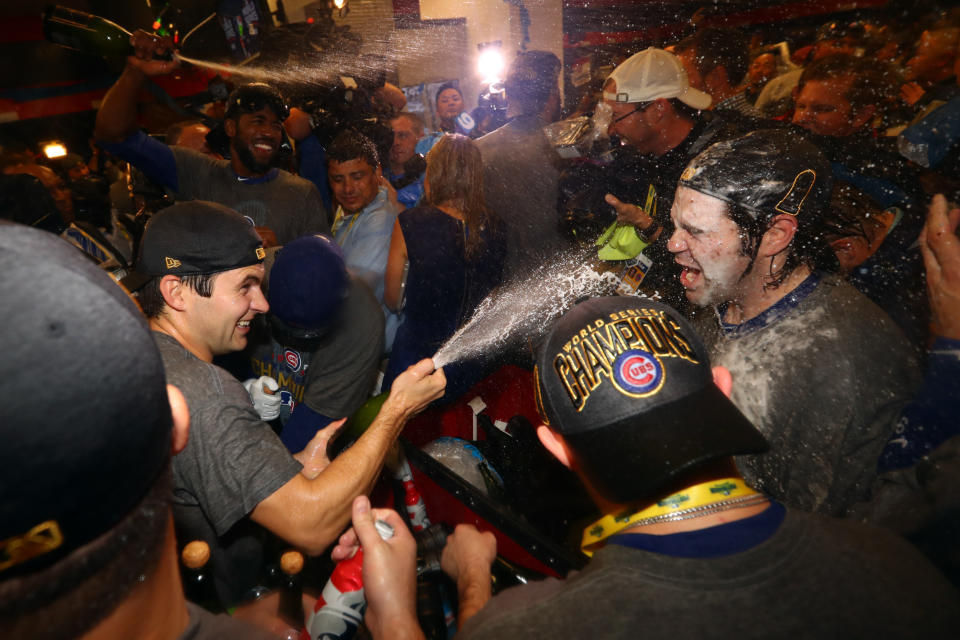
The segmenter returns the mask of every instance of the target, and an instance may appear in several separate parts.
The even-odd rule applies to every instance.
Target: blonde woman
[[[480,153],[474,142],[463,135],[444,135],[428,154],[424,190],[424,205],[402,212],[394,225],[386,273],[384,299],[389,308],[403,311],[403,319],[396,336],[384,383],[385,387],[410,363],[433,355],[448,337],[469,318],[476,307],[490,291],[500,283],[506,244],[500,221],[486,205],[483,194],[483,174]],[[478,362],[454,363],[445,369],[448,381],[446,400],[453,400],[486,373]]]

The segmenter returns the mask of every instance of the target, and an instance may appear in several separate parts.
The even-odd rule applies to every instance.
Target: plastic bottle
[[[353,556],[339,562],[335,567],[328,582],[324,587],[307,624],[307,637],[311,640],[345,640],[354,637],[363,618],[366,607],[362,578],[363,550],[361,546]],[[378,520],[375,524],[382,539],[388,539],[394,535],[393,528],[385,522]]]

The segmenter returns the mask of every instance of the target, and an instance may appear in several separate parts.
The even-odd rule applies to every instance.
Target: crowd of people
[[[569,118],[590,142],[562,155],[547,130],[561,118],[561,61],[548,51],[519,52],[504,80],[507,123],[481,136],[455,82],[438,89],[434,132],[390,84],[366,97],[392,142],[353,125],[332,132],[267,83],[239,84],[225,101],[220,131],[199,120],[180,121],[158,136],[138,126],[137,98],[151,77],[173,73],[172,42],[138,31],[125,67],[98,107],[89,160],[76,153],[48,162],[4,149],[0,187],[4,398],[0,426],[8,444],[0,455],[0,637],[260,637],[277,630],[276,611],[247,603],[258,586],[269,539],[340,561],[362,546],[367,629],[374,638],[423,637],[417,618],[417,546],[403,518],[368,498],[410,417],[455,401],[506,362],[532,380],[543,422],[535,431],[546,452],[579,478],[599,516],[583,530],[584,571],[491,594],[490,567],[498,552],[493,535],[462,523],[448,539],[440,564],[458,592],[458,637],[587,636],[721,637],[954,636],[960,628],[960,207],[960,13],[924,17],[911,42],[892,26],[868,19],[828,23],[801,42],[772,41],[731,28],[701,27],[688,37],[627,55],[597,82],[585,116]],[[611,295],[582,301],[539,333],[512,337],[512,348],[436,368],[431,358],[489,295],[565,255],[587,255],[588,267],[612,275]],[[176,550],[192,539],[208,542],[217,601],[240,619],[212,615],[183,598]],[[353,444],[331,459],[327,449],[347,418],[379,394],[379,413]],[[381,540],[377,519],[394,527],[394,537]]]

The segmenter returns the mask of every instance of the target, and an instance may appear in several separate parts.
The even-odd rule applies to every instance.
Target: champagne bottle
[[[327,454],[329,459],[333,459],[360,438],[376,417],[390,392],[384,392],[369,399],[349,417],[344,426],[334,439],[329,442]]]
[[[217,612],[222,610],[215,588],[212,575],[207,568],[211,553],[207,542],[200,540],[196,540],[186,544],[181,553],[181,558],[183,566],[182,575],[182,581],[187,599],[208,610]]]
[[[130,43],[131,33],[115,23],[102,17],[74,9],[58,5],[47,7],[43,15],[43,33],[47,40],[65,47],[87,53],[104,57],[124,57],[133,53],[133,48]]]
[[[280,568],[283,575],[283,580],[280,587],[280,597],[278,614],[285,622],[298,631],[305,627],[305,617],[302,602],[302,585],[301,574],[304,564],[303,554],[293,549],[282,554],[280,561]]]

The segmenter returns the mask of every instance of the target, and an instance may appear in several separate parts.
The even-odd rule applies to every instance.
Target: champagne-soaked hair
[[[455,134],[447,134],[440,138],[427,155],[426,180],[429,186],[429,194],[425,199],[426,203],[433,206],[448,206],[459,210],[463,216],[467,231],[465,243],[465,254],[472,259],[482,248],[481,231],[499,222],[486,204],[484,195],[483,170],[480,151],[474,142],[466,136]]]

